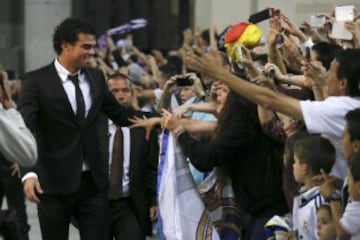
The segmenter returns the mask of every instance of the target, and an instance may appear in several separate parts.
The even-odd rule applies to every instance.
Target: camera
[[[192,86],[194,82],[193,79],[192,79],[188,76],[184,75],[180,75],[182,76],[178,76],[176,79],[176,82],[177,86]]]

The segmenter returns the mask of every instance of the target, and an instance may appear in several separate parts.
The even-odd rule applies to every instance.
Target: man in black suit
[[[104,114],[118,124],[123,125],[129,125],[128,117],[133,116],[133,111],[126,109],[118,104],[107,88],[103,74],[98,70],[88,68],[90,58],[94,55],[95,41],[95,32],[91,25],[81,19],[69,18],[58,24],[53,36],[53,46],[58,56],[53,63],[27,74],[20,95],[18,107],[27,125],[33,132],[37,140],[39,156],[38,162],[23,178],[25,195],[31,201],[38,203],[38,215],[43,240],[63,240],[68,239],[69,224],[72,216],[77,220],[81,239],[91,240],[108,239],[109,233],[109,206],[107,193],[108,185],[108,164],[103,158],[99,137],[100,113]]]
[[[111,216],[112,221],[111,226],[111,235],[117,240],[127,239],[138,240],[145,240],[145,236],[151,234],[151,220],[156,220],[156,186],[157,178],[158,146],[156,133],[153,130],[149,140],[145,140],[145,130],[142,128],[136,128],[130,129],[126,127],[119,127],[109,120],[109,133],[110,137],[109,144],[110,188],[109,192]],[[109,89],[119,103],[125,107],[131,107],[132,105],[134,96],[130,81],[126,75],[122,74],[115,74],[109,77],[108,84]],[[122,162],[122,171],[120,178],[116,178],[116,182],[112,183],[114,168],[113,160]],[[121,131],[122,135],[121,157],[116,157],[115,148],[116,150],[116,137],[117,131]],[[113,191],[120,191],[117,196],[113,196]],[[121,186],[116,186],[120,182]]]

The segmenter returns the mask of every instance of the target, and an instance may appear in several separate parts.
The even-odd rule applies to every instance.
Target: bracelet
[[[291,86],[293,81],[292,76],[293,75],[288,75],[288,80],[287,85],[290,87]]]
[[[328,202],[335,201],[341,201],[342,199],[342,197],[340,191],[336,190],[332,193],[331,194],[331,195],[324,199]]]
[[[174,135],[176,139],[183,133],[187,130],[181,125],[179,125],[173,132]]]

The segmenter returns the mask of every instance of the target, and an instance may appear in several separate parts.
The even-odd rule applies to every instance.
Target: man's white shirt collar
[[[74,74],[71,73],[63,66],[61,64],[58,60],[57,57],[54,62],[54,65],[57,72],[59,76],[63,83],[64,82],[67,80],[68,80],[68,76],[71,75],[79,74],[79,76],[81,75],[81,71],[80,70]],[[81,81],[81,78],[78,79]]]

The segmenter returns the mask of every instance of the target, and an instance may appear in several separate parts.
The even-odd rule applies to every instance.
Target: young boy
[[[323,171],[329,174],[335,161],[335,149],[328,139],[318,136],[310,136],[301,139],[296,142],[294,148],[294,158],[293,171],[296,182],[303,185],[298,196],[294,198],[293,213],[293,229],[298,239],[314,240],[317,239],[316,229],[317,221],[317,210],[325,201],[323,197],[320,194],[318,182],[314,180],[314,176],[319,175]]]
[[[322,186],[321,193],[325,198],[329,199],[336,231],[340,240],[345,239],[360,239],[360,221],[359,223],[360,215],[360,108],[347,113],[345,117],[346,121],[346,125],[343,134],[343,143],[344,155],[348,162],[348,176],[346,180],[344,189],[350,194],[351,202],[348,203],[348,199],[342,199],[341,196],[336,196],[336,190],[330,182],[331,180],[328,175],[322,174],[325,182]],[[342,213],[341,200],[343,200],[343,205],[347,205],[343,214]]]

